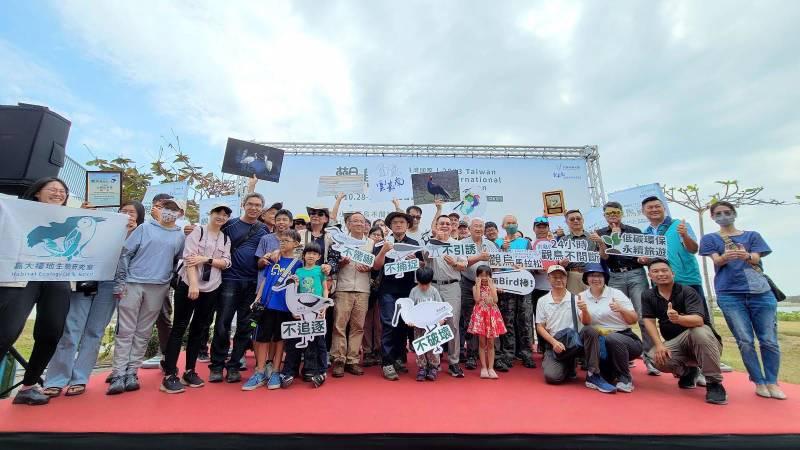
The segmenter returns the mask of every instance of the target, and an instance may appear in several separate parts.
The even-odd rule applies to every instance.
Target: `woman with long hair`
[[[77,282],[75,291],[71,292],[69,313],[67,317],[63,334],[59,342],[55,353],[49,363],[44,388],[44,394],[50,397],[58,397],[66,387],[65,396],[76,396],[84,393],[90,376],[95,365],[104,333],[116,309],[117,301],[113,296],[114,281],[94,282]],[[145,220],[145,209],[140,202],[132,200],[123,203],[117,212],[128,215],[127,231],[128,235]]]

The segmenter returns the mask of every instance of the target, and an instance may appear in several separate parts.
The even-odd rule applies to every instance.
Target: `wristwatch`
[[[213,258],[208,258],[207,263],[210,265],[214,264],[213,263]]]

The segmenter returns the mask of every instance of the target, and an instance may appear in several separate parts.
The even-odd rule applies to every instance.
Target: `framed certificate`
[[[566,211],[563,191],[542,192],[545,215],[549,216],[556,215],[563,215]]]
[[[119,171],[86,171],[86,194],[85,199],[92,207],[117,207],[121,205],[122,201],[122,191],[123,173]]]

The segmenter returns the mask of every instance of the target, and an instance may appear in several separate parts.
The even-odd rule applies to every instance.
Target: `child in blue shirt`
[[[287,342],[286,349],[286,356],[281,376],[281,387],[287,388],[291,385],[300,365],[300,357],[303,355],[308,374],[314,387],[319,387],[325,382],[328,360],[328,354],[324,335],[314,337],[305,349],[294,348],[300,339],[292,339]],[[304,266],[295,272],[294,278],[297,283],[297,293],[309,293],[326,298],[328,297],[327,278],[317,263],[323,254],[319,244],[310,241],[305,247],[302,255]],[[318,318],[324,319],[326,307],[318,311]]]
[[[273,291],[273,287],[282,285],[300,266],[299,260],[295,258],[295,251],[300,242],[300,235],[294,230],[290,229],[278,234],[280,257],[276,262],[270,261],[264,269],[263,279],[256,295],[264,309],[257,323],[254,347],[256,359],[256,367],[254,373],[248,381],[243,385],[242,390],[249,391],[267,384],[268,389],[276,389],[280,387],[280,376],[281,364],[284,346],[281,337],[281,326],[283,322],[293,320],[286,304],[286,290]]]

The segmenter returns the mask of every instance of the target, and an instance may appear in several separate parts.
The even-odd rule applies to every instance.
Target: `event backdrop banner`
[[[543,215],[542,192],[563,190],[567,207],[587,209],[591,203],[588,185],[586,162],[581,160],[518,158],[418,157],[331,156],[307,156],[293,155],[287,152],[283,164],[283,178],[279,184],[259,184],[257,189],[270,201],[283,201],[285,207],[293,211],[302,211],[312,199],[308,198],[320,176],[363,175],[370,188],[366,194],[347,194],[340,207],[339,214],[360,210],[371,220],[384,217],[393,210],[392,197],[399,198],[402,209],[411,205],[411,175],[454,170],[458,172],[461,200],[444,204],[443,213],[455,211],[463,216],[483,218],[500,222],[504,214],[517,214],[521,230],[527,235],[531,234],[533,218]],[[434,205],[422,205],[423,217],[422,229],[428,230],[434,213]],[[379,183],[374,183],[375,176],[385,183],[383,192]],[[375,166],[384,167],[381,173],[372,174]],[[332,199],[328,197],[319,201],[332,205]],[[380,199],[374,200],[373,194],[377,194]]]
[[[641,205],[642,200],[651,196],[656,196],[660,198],[664,206],[667,215],[670,215],[669,207],[661,186],[656,183],[633,187],[608,194],[609,201],[618,201],[623,207],[624,215],[621,221],[625,224],[639,228],[643,231],[649,224],[649,222],[642,212]]]
[[[127,231],[128,215],[85,209],[78,209],[24,200],[10,199],[0,199],[0,233],[3,237],[4,245],[0,246],[0,282],[35,281],[81,281],[86,280],[101,281],[113,279]]]

